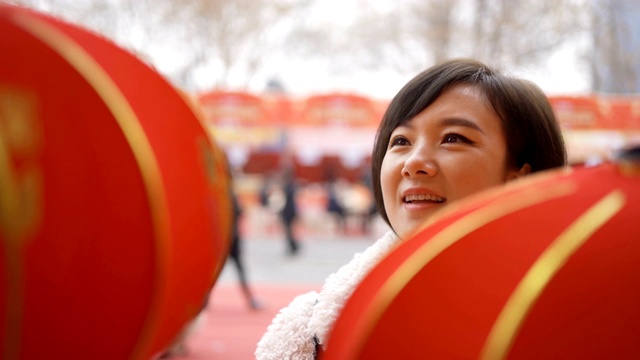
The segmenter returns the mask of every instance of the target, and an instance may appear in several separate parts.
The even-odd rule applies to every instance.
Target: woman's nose
[[[438,170],[437,165],[432,156],[431,156],[423,149],[416,149],[416,151],[412,152],[406,160],[403,167],[402,172],[403,176],[407,177],[422,176],[434,176]]]

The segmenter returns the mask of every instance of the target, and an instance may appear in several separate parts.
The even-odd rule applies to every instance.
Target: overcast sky
[[[326,63],[311,61],[279,63],[275,67],[281,72],[255,78],[249,89],[258,92],[263,91],[269,76],[280,79],[288,92],[295,95],[304,96],[316,93],[337,92],[352,92],[376,98],[385,99],[393,97],[412,75],[401,76],[396,72],[389,70],[351,72],[347,74],[337,75],[329,69]],[[537,83],[548,95],[588,93],[590,87],[589,70],[580,58],[579,52],[585,45],[577,42],[571,46],[549,57],[547,63],[540,66],[517,69],[511,68],[505,69],[516,75]],[[313,10],[315,12],[326,12],[327,16],[318,18],[330,19],[334,25],[351,21],[352,14],[358,11],[357,2],[349,1],[326,0],[317,2]],[[152,62],[157,69],[168,77],[185,56],[168,40],[159,45],[163,48],[155,48],[145,52],[153,57]],[[199,70],[197,88],[203,90],[212,88],[214,84],[206,82],[215,79],[215,67]],[[135,49],[144,45],[144,37],[136,36],[138,28],[133,26],[127,30],[128,40]],[[37,1],[33,0],[41,10],[47,10],[46,1],[41,0]],[[377,1],[382,6],[391,2]],[[340,6],[340,11],[336,11],[336,6]]]

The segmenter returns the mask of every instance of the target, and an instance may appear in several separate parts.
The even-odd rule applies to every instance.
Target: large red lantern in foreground
[[[445,359],[523,359],[616,359],[637,357],[640,353],[638,345],[640,330],[640,201],[640,164],[622,161],[594,167],[552,172],[532,176],[498,190],[490,191],[460,203],[401,245],[378,265],[361,284],[347,303],[330,336],[323,359],[411,359],[422,358]]]
[[[4,5],[0,6],[0,216],[0,339],[3,359],[81,358],[86,359],[145,359],[169,345],[180,329],[200,311],[226,257],[231,216],[226,165],[221,150],[213,143],[185,97],[148,66],[104,38],[76,26],[21,8]]]

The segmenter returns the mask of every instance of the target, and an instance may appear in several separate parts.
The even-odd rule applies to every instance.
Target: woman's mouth
[[[403,199],[403,203],[413,204],[430,203],[428,202],[442,203],[446,201],[446,199],[444,198],[429,194],[409,194],[411,195],[406,195]]]

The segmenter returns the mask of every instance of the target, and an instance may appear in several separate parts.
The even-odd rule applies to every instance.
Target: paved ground
[[[261,310],[251,310],[242,294],[238,281],[238,274],[230,261],[225,267],[213,290],[208,308],[202,315],[185,342],[189,354],[178,359],[185,360],[207,359],[230,360],[252,359],[256,344],[277,312],[291,301],[295,296],[311,290],[319,290],[325,278],[350,260],[354,254],[360,252],[373,243],[386,229],[383,224],[376,222],[370,235],[338,235],[334,232],[321,234],[313,233],[301,234],[302,249],[298,256],[292,258],[287,256],[285,250],[285,242],[280,233],[262,234],[253,233],[245,237],[243,244],[243,256],[250,285],[256,296],[264,306]]]

